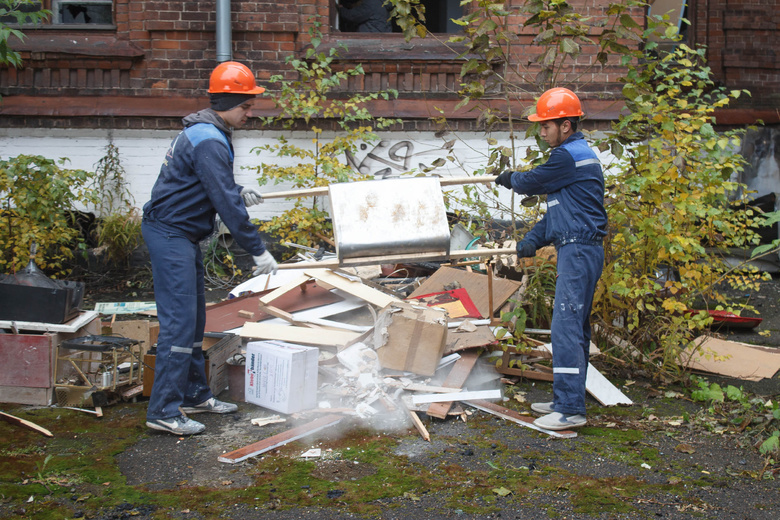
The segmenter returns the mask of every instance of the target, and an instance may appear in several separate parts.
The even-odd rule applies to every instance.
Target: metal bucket
[[[232,401],[245,402],[245,385],[246,363],[245,357],[240,354],[235,354],[226,361],[226,365],[228,378],[228,395]]]

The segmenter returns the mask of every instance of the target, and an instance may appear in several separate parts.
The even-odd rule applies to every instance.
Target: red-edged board
[[[474,304],[465,288],[459,288],[452,290],[422,295],[411,298],[407,298],[407,301],[417,304],[433,307],[441,308],[447,311],[449,319],[472,318],[482,318],[481,314]]]
[[[756,317],[743,317],[727,311],[712,310],[708,310],[708,312],[713,319],[713,322],[712,326],[717,327],[723,326],[731,328],[752,329],[758,326],[762,322],[762,318]],[[688,310],[687,313],[692,314],[699,312],[694,310]]]

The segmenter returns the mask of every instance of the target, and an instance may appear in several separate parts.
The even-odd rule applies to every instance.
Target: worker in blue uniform
[[[172,141],[151,194],[143,209],[142,233],[150,254],[157,311],[160,326],[155,363],[155,376],[147,411],[147,427],[177,435],[200,434],[206,426],[186,416],[197,413],[229,413],[237,410],[237,405],[216,400],[207,382],[202,344],[206,319],[204,271],[200,242],[213,232],[217,213],[240,246],[254,257],[255,275],[277,272],[277,262],[267,250],[255,226],[251,222],[246,207],[263,201],[261,193],[253,188],[236,185],[233,172],[232,130],[242,126],[250,115],[254,98],[265,89],[256,85],[254,76],[245,65],[230,61],[219,64],[211,74],[209,85],[210,107],[183,118],[184,129]]]
[[[525,172],[503,172],[496,179],[496,184],[526,195],[547,195],[547,210],[543,217],[517,244],[517,258],[535,256],[536,249],[554,243],[557,253],[557,277],[551,331],[553,358],[553,402],[531,404],[532,411],[545,415],[534,420],[534,425],[551,430],[562,430],[586,425],[585,384],[589,359],[589,348],[591,336],[590,317],[594,292],[602,272],[604,259],[603,239],[607,232],[607,216],[604,207],[604,180],[600,161],[577,128],[582,112],[580,100],[572,91],[564,88],[554,88],[542,94],[537,102],[536,111],[529,119],[540,124],[540,135],[552,148],[548,162]]]

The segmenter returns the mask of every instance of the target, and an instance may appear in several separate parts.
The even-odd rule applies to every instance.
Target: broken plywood
[[[465,289],[472,301],[479,311],[482,317],[489,317],[490,302],[488,300],[488,275],[447,267],[441,267],[414,291],[408,298],[416,298],[423,295],[444,291],[452,288],[450,284],[455,284]],[[519,282],[502,278],[494,278],[492,282],[493,302],[492,309],[497,310],[521,287]]]
[[[260,321],[272,317],[260,309],[259,304],[261,299],[274,291],[265,291],[259,293],[249,294],[217,303],[208,307],[206,313],[206,332],[225,332],[241,326],[248,321],[239,315],[239,311],[246,311],[254,313],[253,321]],[[275,306],[287,312],[294,312],[323,306],[338,302],[342,300],[339,296],[314,282],[308,282],[305,291],[295,291],[289,290],[284,294],[279,295],[276,299]]]
[[[780,368],[780,349],[717,339],[709,336],[701,336],[693,340],[690,348],[682,355],[687,358],[683,365],[687,368],[745,380],[756,381],[774,376]]]

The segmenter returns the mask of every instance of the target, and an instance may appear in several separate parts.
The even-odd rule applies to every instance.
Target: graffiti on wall
[[[419,161],[422,156],[432,159],[443,157],[449,152],[445,147],[433,148],[416,152],[414,143],[409,140],[400,140],[396,142],[388,140],[382,140],[374,146],[364,143],[360,144],[360,150],[356,155],[347,150],[346,155],[347,163],[358,172],[364,175],[371,175],[378,179],[396,177],[413,169],[421,170],[430,166]]]

